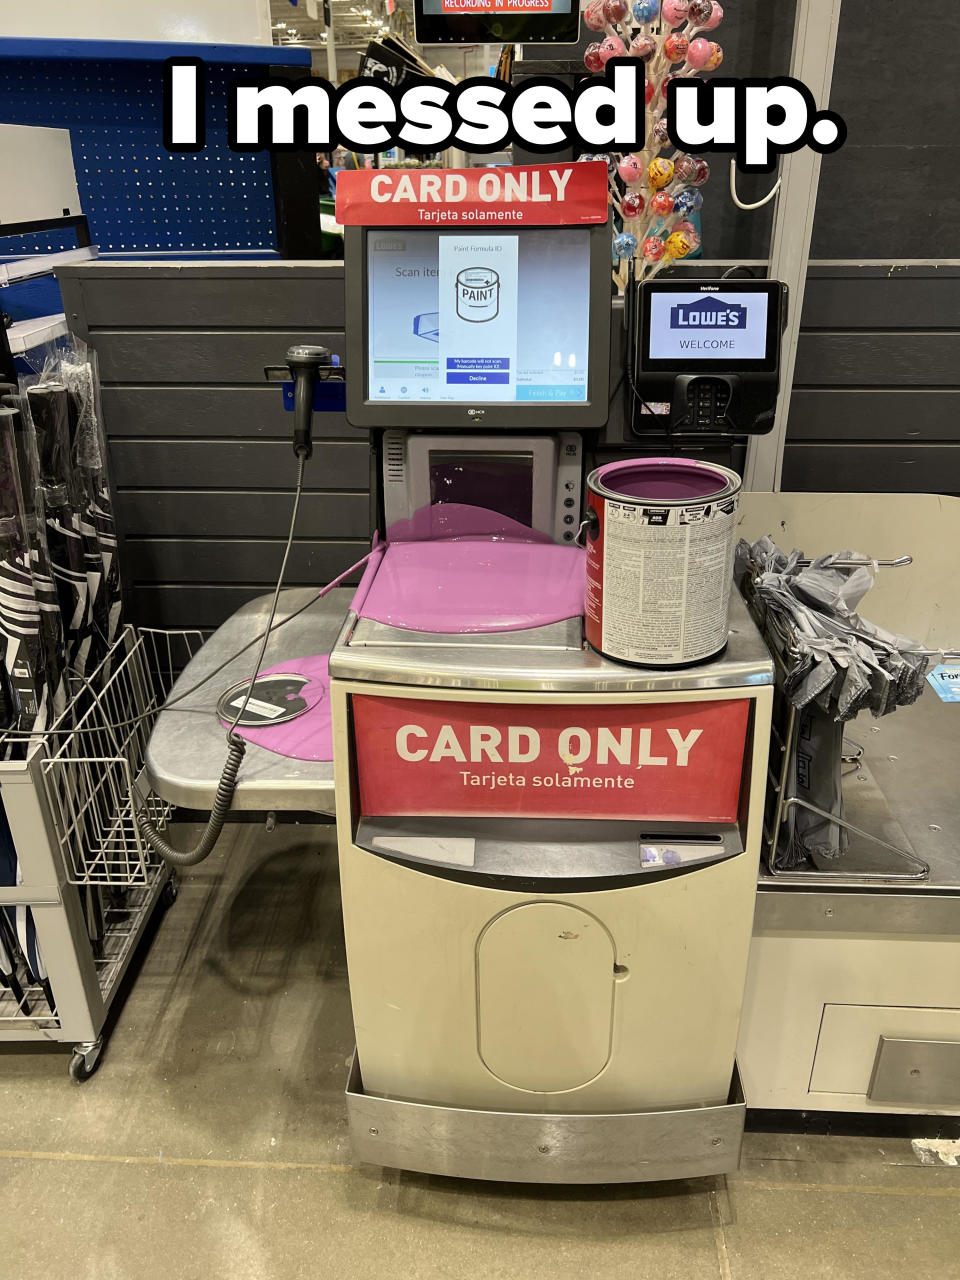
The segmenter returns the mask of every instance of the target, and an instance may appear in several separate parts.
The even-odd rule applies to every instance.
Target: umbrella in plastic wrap
[[[29,1013],[17,972],[19,962],[22,966],[29,982],[41,987],[51,1012],[55,1012],[55,1004],[46,969],[41,954],[32,910],[26,906],[2,906],[0,910],[0,979],[8,988],[24,1013]],[[5,809],[0,801],[0,887],[14,887],[22,882],[17,856]]]
[[[61,384],[49,383],[28,388],[26,396],[36,436],[40,484],[45,510],[46,534],[52,570],[57,587],[66,639],[67,664],[80,675],[85,675],[92,642],[92,623],[84,541],[70,494],[71,470],[67,394]]]
[[[14,445],[20,484],[19,488],[25,538],[30,556],[30,567],[40,614],[40,628],[47,674],[47,683],[54,719],[58,718],[66,708],[68,693],[65,672],[66,647],[58,593],[50,562],[42,503],[38,511],[36,463],[36,449],[32,440],[29,419],[20,410],[20,400],[5,399],[0,401],[17,410],[14,420]]]
[[[104,650],[109,649],[119,633],[121,607],[121,588],[117,553],[117,541],[105,465],[105,439],[102,429],[97,391],[98,385],[93,357],[85,358],[65,355],[61,361],[60,374],[69,394],[70,435],[72,454],[83,490],[81,533],[88,531],[91,555],[99,556],[99,579],[92,599],[95,628]]]
[[[10,723],[30,732],[42,730],[49,722],[51,702],[47,656],[41,632],[42,609],[38,599],[25,532],[25,518],[21,502],[16,447],[17,410],[0,405],[0,643],[3,649],[3,675],[10,713]]]
[[[786,792],[795,802],[784,806],[784,820],[777,845],[777,861],[782,870],[792,870],[809,861],[826,871],[839,861],[850,844],[844,825],[841,778],[844,724],[866,708],[878,717],[917,700],[923,690],[925,671],[934,652],[909,639],[874,625],[857,613],[859,604],[876,579],[878,562],[849,550],[807,561],[797,549],[788,556],[766,537],[751,545],[741,541],[737,548],[735,572],[739,586],[758,603],[768,637],[778,646],[787,667],[782,690],[797,712],[795,730],[789,745]],[[909,563],[908,557],[893,564]]]

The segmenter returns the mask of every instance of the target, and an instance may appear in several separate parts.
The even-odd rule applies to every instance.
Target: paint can
[[[485,267],[475,267],[462,269],[456,276],[456,312],[461,319],[474,323],[486,322],[495,319],[499,312],[500,278],[496,270]]]
[[[645,666],[662,667],[685,666],[717,656],[727,644],[729,591],[731,586],[737,510],[743,480],[736,473],[719,465],[688,458],[647,458],[616,461],[597,468],[587,477],[587,574],[585,628],[589,645],[614,660]]]

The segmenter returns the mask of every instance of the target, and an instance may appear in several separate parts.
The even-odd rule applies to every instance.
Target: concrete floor
[[[184,876],[179,901],[163,920],[116,1022],[100,1072],[79,1089],[68,1082],[63,1052],[3,1052],[0,1059],[0,1203],[4,1205],[0,1267],[2,1280],[217,1280],[294,1280],[298,1277],[512,1278],[555,1276],[642,1280],[842,1280],[944,1277],[960,1274],[960,1169],[916,1152],[909,1141],[747,1134],[741,1171],[728,1179],[588,1189],[468,1183],[352,1165],[342,1094],[352,1034],[331,829],[283,827],[271,834],[249,826],[231,828],[212,859]]]

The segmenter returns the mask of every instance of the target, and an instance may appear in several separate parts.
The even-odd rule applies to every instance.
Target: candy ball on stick
[[[703,195],[696,187],[685,187],[674,197],[674,211],[683,215],[688,215],[700,209],[703,204]]]
[[[665,218],[673,212],[674,206],[674,200],[672,196],[664,190],[660,190],[653,195],[650,201],[650,209],[652,213],[661,218]]]
[[[711,42],[711,54],[704,66],[704,70],[712,71],[718,68],[721,64],[723,60],[723,51],[721,46],[715,42]]]
[[[663,0],[661,11],[663,23],[672,28],[682,25],[687,19],[690,6],[690,0]]]
[[[650,79],[645,78],[645,85],[644,89],[645,105],[649,106],[653,100],[654,92],[654,85]]]
[[[615,237],[613,244],[615,252],[620,259],[632,257],[637,248],[637,238],[629,232],[622,232]]]
[[[587,46],[584,52],[584,64],[587,70],[594,72],[598,72],[602,70],[604,65],[604,61],[601,55],[601,46],[599,42],[593,42]]]
[[[665,250],[668,257],[673,258],[681,258],[687,256],[696,246],[692,238],[676,230],[667,237],[665,244]]]
[[[643,197],[639,192],[633,191],[626,191],[621,200],[621,210],[624,217],[631,219],[641,216],[643,209]]]
[[[714,0],[710,17],[703,25],[703,29],[711,31],[717,28],[723,19],[724,13],[722,6]]]
[[[701,28],[706,26],[712,15],[713,7],[713,0],[690,0],[687,9],[687,17],[691,25]]]
[[[617,162],[607,153],[597,153],[592,159],[604,162],[607,167],[608,176],[614,176],[617,168]]]
[[[585,10],[583,16],[584,23],[588,29],[595,31],[601,31],[606,29],[607,21],[604,12],[603,0],[592,0]]]
[[[642,254],[645,261],[650,262],[658,262],[664,257],[665,251],[665,244],[663,239],[657,236],[651,236],[644,239],[642,246]]]
[[[596,160],[596,156],[592,153],[584,153],[577,157],[577,163],[592,162]]]
[[[689,45],[687,38],[679,32],[673,32],[665,38],[663,45],[663,52],[668,61],[675,63],[683,62],[686,57]]]
[[[659,0],[636,0],[633,6],[633,15],[636,22],[642,25],[651,23],[655,20],[659,11]]]
[[[657,42],[652,36],[640,34],[634,37],[630,43],[629,52],[631,56],[636,57],[645,63],[649,63],[657,52]]]
[[[627,52],[627,48],[622,39],[616,36],[609,36],[600,44],[599,55],[603,65],[612,58],[626,56]]]
[[[694,225],[688,221],[681,221],[675,224],[673,230],[683,235],[692,242],[694,249],[700,244],[701,240],[700,236]]]
[[[665,117],[661,117],[656,122],[652,130],[652,137],[658,144],[662,146],[670,144],[667,121]]]
[[[675,162],[675,175],[677,179],[685,184],[698,187],[704,185],[709,178],[710,170],[708,163],[702,158],[685,155],[677,158]]]
[[[704,68],[712,55],[712,43],[702,36],[690,41],[686,54],[686,61],[692,67],[698,69]]]
[[[680,77],[679,73],[675,72],[669,74],[662,79],[660,86],[660,91],[662,99],[666,102],[667,96],[667,89],[670,82]]]
[[[617,171],[625,183],[629,185],[641,181],[643,174],[643,168],[641,160],[633,154],[627,154],[617,163]]]
[[[672,160],[660,157],[650,162],[647,172],[648,180],[650,187],[657,190],[667,186],[673,179],[675,166]]]
[[[612,24],[621,22],[628,17],[630,10],[627,4],[622,0],[603,0],[603,12],[607,21]]]

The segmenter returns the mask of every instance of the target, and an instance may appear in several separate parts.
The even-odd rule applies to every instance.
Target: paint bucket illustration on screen
[[[635,459],[606,463],[587,478],[586,637],[592,648],[618,661],[653,667],[684,666],[714,657],[727,646],[727,619],[741,478],[726,467],[694,459],[671,457]]]
[[[500,280],[498,272],[491,268],[483,267],[475,267],[462,270],[457,274],[455,285],[456,291],[456,310],[459,317],[469,322],[476,323],[488,322],[496,318],[499,312]]]

